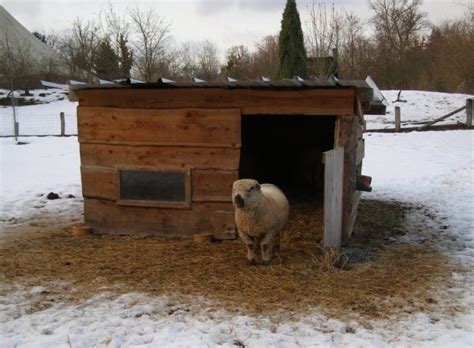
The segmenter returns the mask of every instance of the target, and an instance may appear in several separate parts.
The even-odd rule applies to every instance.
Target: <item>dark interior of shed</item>
[[[239,176],[243,178],[252,178],[257,180],[261,183],[271,183],[277,185],[291,198],[317,195],[321,197],[324,186],[324,165],[322,161],[322,153],[334,148],[335,117],[329,116],[283,115],[247,115],[242,117],[242,143]]]

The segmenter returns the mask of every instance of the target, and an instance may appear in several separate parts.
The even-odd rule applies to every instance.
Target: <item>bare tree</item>
[[[369,5],[374,13],[372,20],[375,31],[374,37],[377,47],[377,52],[379,59],[379,65],[382,69],[380,75],[382,77],[382,85],[389,85],[393,87],[402,88],[408,87],[407,82],[410,78],[409,74],[415,72],[410,67],[409,59],[412,52],[420,48],[420,32],[427,27],[426,14],[420,11],[422,0],[369,0]]]
[[[217,46],[213,43],[207,40],[200,42],[197,53],[197,59],[198,69],[197,73],[199,77],[204,79],[208,81],[212,81],[217,79],[219,75],[220,63],[217,54]]]
[[[241,45],[237,46],[233,46],[226,51],[226,64],[221,71],[226,75],[239,79],[250,79],[251,70],[252,66],[252,57],[247,47]]]
[[[325,3],[313,4],[308,8],[309,18],[307,25],[306,39],[308,48],[309,55],[311,58],[308,74],[320,78],[327,78],[329,74],[334,73],[337,69],[337,54],[341,49],[344,35],[345,19],[345,13],[341,10],[336,10],[334,3],[329,9]]]
[[[345,17],[344,36],[344,40],[340,54],[341,65],[346,65],[347,72],[347,76],[351,79],[357,78],[362,78],[362,76],[358,75],[359,71],[358,70],[357,51],[361,49],[361,44],[363,40],[363,27],[359,18],[353,13],[346,13]]]
[[[179,48],[176,49],[172,55],[174,58],[173,62],[175,63],[171,62],[170,67],[172,70],[172,74],[169,75],[174,79],[184,81],[190,81],[191,79],[199,74],[198,53],[199,47],[196,43],[192,42],[186,42],[181,44]]]
[[[263,37],[263,39],[256,43],[256,51],[253,55],[252,60],[252,75],[255,77],[259,76],[263,76],[273,78],[277,78],[278,72],[279,61],[278,48],[278,35],[271,35]]]
[[[34,83],[35,65],[37,64],[32,56],[30,47],[27,45],[15,45],[8,30],[0,32],[3,38],[0,41],[0,60],[3,64],[0,64],[0,76],[12,91],[16,88],[26,89],[25,90],[28,94],[28,90],[33,87]]]
[[[129,13],[132,21],[136,36],[134,41],[133,39],[135,62],[135,67],[141,78],[148,82],[155,81],[159,78],[161,67],[166,58],[167,48],[169,41],[170,25],[167,21],[152,10],[142,10],[137,7]]]
[[[58,50],[68,66],[68,68],[72,77],[80,79],[85,79],[90,82],[95,75],[94,72],[94,61],[99,44],[101,40],[101,35],[98,23],[92,20],[85,22],[78,19],[73,23],[72,31],[63,35],[58,46]]]

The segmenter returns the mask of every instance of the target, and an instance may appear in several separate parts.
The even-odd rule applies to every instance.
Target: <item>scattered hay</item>
[[[361,213],[351,245],[340,253],[331,250],[324,255],[320,247],[322,210],[318,203],[302,205],[294,204],[287,233],[282,240],[281,250],[277,253],[271,266],[247,267],[245,249],[239,240],[208,244],[185,241],[165,240],[148,236],[95,236],[71,237],[67,231],[55,231],[0,241],[0,268],[4,271],[0,278],[0,284],[23,284],[29,286],[47,285],[58,280],[69,282],[76,291],[65,289],[57,296],[70,300],[83,299],[103,290],[112,290],[118,293],[142,292],[154,295],[180,296],[184,302],[191,296],[202,296],[216,301],[218,307],[250,314],[272,313],[281,310],[291,313],[304,313],[315,306],[321,306],[334,315],[356,314],[371,318],[430,309],[441,304],[432,290],[449,284],[451,267],[444,255],[428,244],[414,245],[388,240],[387,236],[404,232],[405,216],[409,208],[398,203],[363,201],[360,208]],[[389,220],[385,223],[366,223],[373,216]]]

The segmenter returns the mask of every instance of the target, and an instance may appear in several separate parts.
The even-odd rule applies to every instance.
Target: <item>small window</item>
[[[118,204],[127,205],[180,208],[188,208],[190,205],[190,176],[189,171],[161,171],[139,170],[118,170],[119,184],[119,191]]]

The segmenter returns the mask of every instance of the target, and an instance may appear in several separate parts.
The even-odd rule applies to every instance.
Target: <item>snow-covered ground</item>
[[[389,346],[454,347],[472,347],[474,343],[474,300],[472,275],[453,274],[454,287],[447,290],[447,295],[458,299],[458,305],[466,310],[454,316],[441,313],[415,313],[410,317],[371,321],[371,328],[356,321],[348,321],[327,318],[316,307],[311,314],[291,322],[272,322],[271,318],[237,315],[225,312],[211,312],[207,310],[211,299],[196,298],[192,303],[177,303],[169,298],[133,293],[119,296],[109,292],[99,293],[94,297],[77,304],[55,302],[47,309],[32,312],[28,310],[31,305],[62,287],[70,289],[70,284],[51,284],[51,288],[17,288],[13,295],[0,296],[0,347],[47,347],[134,346],[149,347],[174,346],[187,347],[230,346],[263,347],[328,346],[380,347]],[[474,131],[470,130],[392,134],[366,134],[366,156],[364,162],[364,173],[374,177],[373,192],[364,194],[369,197],[424,205],[449,227],[439,237],[438,246],[454,260],[468,267],[474,267]],[[29,144],[18,145],[10,138],[0,139],[1,155],[0,187],[1,211],[0,222],[6,227],[27,222],[53,213],[59,224],[80,220],[82,211],[80,190],[79,157],[77,138],[21,138]],[[418,224],[429,224],[431,220],[415,209],[409,223]],[[46,200],[44,195],[51,191],[58,192],[63,199],[55,201]],[[444,112],[434,108],[437,103],[430,103],[433,107],[424,113],[430,115]],[[445,103],[456,106],[459,98],[455,95]],[[407,235],[400,238],[416,240],[420,235]],[[170,316],[170,308],[177,309]],[[76,197],[68,199],[69,193]]]
[[[59,89],[40,89],[31,91],[32,97],[24,97],[24,99],[29,100],[33,99],[43,104],[16,107],[16,119],[19,124],[19,135],[61,135],[61,128],[60,113],[63,112],[65,117],[65,131],[67,135],[77,134],[77,122],[76,111],[77,103],[69,102],[63,90]],[[0,106],[0,136],[10,136],[14,134],[13,117],[13,112],[11,106],[4,107]],[[8,91],[0,88],[0,98],[6,97]],[[16,93],[17,97],[21,93]]]
[[[367,129],[381,129],[394,128],[395,120],[395,106],[400,106],[402,128],[407,127],[421,126],[423,122],[431,121],[457,109],[466,105],[466,99],[474,97],[473,95],[463,94],[455,94],[435,92],[410,90],[403,90],[401,94],[400,99],[407,102],[396,102],[399,90],[383,90],[382,92],[389,103],[386,115],[366,115]],[[438,125],[448,125],[457,124],[458,122],[465,123],[466,119],[466,111],[462,111],[438,123]]]

